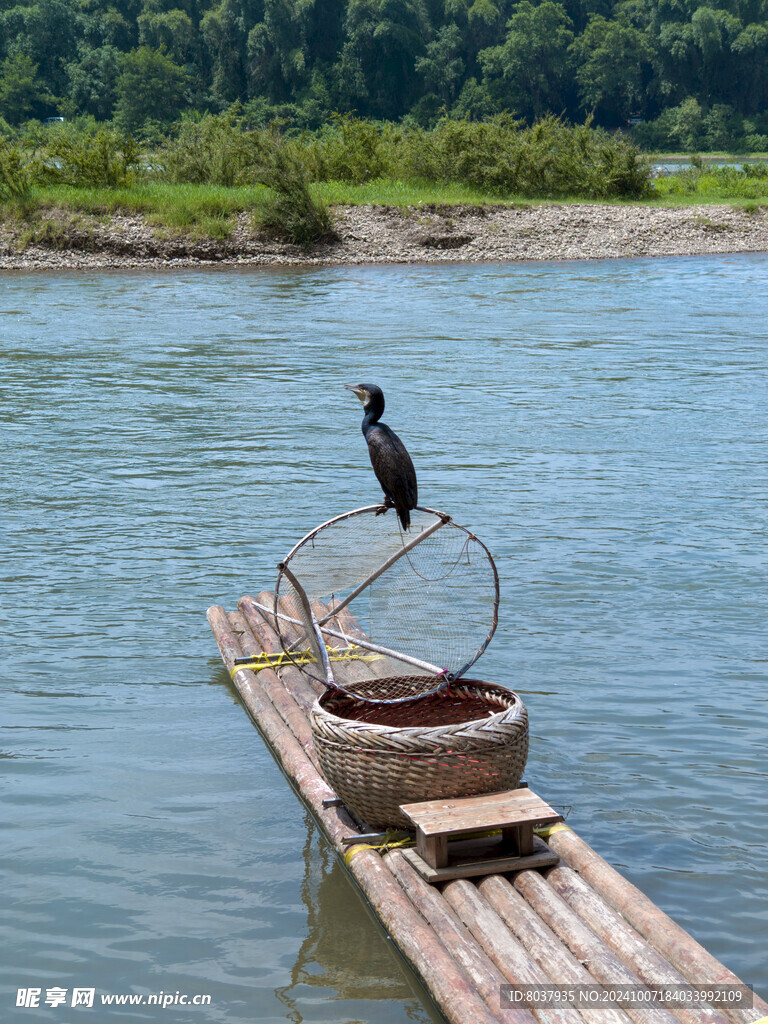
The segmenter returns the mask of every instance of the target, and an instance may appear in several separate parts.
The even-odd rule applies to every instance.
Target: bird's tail
[[[396,508],[397,514],[403,529],[407,531],[410,526],[410,510],[405,506],[397,506]]]

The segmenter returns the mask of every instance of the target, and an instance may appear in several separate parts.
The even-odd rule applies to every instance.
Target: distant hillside
[[[612,128],[634,124],[633,132],[640,144],[688,149],[768,149],[768,0],[718,0],[701,7],[696,0],[577,0],[530,2],[526,0],[137,0],[40,0],[29,5],[0,0],[0,118],[0,132],[36,117],[90,115],[100,121],[114,119],[123,130],[151,132],[189,111],[220,111],[238,100],[254,124],[281,117],[289,128],[316,128],[333,112],[354,112],[365,118],[396,120],[408,117],[427,127],[443,114],[480,119],[506,110],[529,120],[550,112],[581,122],[591,112],[597,124]]]

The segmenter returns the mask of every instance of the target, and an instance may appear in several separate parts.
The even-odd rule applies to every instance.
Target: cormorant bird
[[[379,422],[386,406],[382,390],[374,384],[344,385],[349,390],[353,391],[363,404],[364,412],[362,431],[366,440],[373,469],[385,495],[384,509],[394,506],[403,529],[408,530],[410,523],[410,510],[417,506],[417,483],[415,471],[411,458],[401,440],[386,424]]]

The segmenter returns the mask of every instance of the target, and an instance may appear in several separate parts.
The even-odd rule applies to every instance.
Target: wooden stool
[[[405,850],[406,859],[430,882],[557,864],[559,859],[533,832],[534,827],[562,821],[562,816],[527,787],[514,790],[465,798],[437,800],[404,805],[400,809],[416,827],[416,848]],[[501,837],[475,836],[479,833],[501,829]]]

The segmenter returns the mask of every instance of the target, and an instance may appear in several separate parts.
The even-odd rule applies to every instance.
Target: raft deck
[[[752,1007],[737,1005],[715,1008],[689,986],[744,986],[742,982],[562,822],[537,831],[538,838],[560,859],[556,867],[495,873],[430,885],[412,865],[402,848],[375,847],[321,776],[313,744],[308,712],[322,690],[291,664],[253,670],[234,667],[235,659],[280,654],[281,648],[275,629],[273,593],[242,597],[235,612],[215,605],[206,613],[224,662],[247,709],[297,793],[310,810],[406,961],[412,966],[447,1021],[456,1024],[755,1024],[768,1024],[768,1004],[755,993]],[[572,986],[630,986],[639,993],[625,1009],[553,1004],[528,1008],[510,996],[511,990],[544,985],[568,989]],[[672,987],[679,993],[679,1005],[673,1009],[647,1005],[645,991]]]

